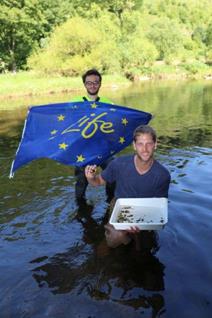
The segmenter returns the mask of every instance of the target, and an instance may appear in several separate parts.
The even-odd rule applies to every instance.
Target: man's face
[[[88,94],[91,95],[97,95],[100,88],[101,84],[99,76],[95,75],[90,75],[86,77],[85,82],[84,84]]]
[[[143,163],[147,163],[152,160],[154,152],[155,148],[156,150],[157,143],[153,141],[151,134],[147,133],[143,134],[138,135],[135,142],[133,142],[134,150],[135,150],[138,157]]]

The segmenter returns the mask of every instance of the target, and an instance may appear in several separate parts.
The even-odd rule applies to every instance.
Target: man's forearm
[[[97,175],[91,178],[88,178],[87,176],[87,180],[89,183],[90,184],[93,186],[99,186],[105,184],[101,182],[100,175]]]

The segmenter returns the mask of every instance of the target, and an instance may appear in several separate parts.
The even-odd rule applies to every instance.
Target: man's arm
[[[100,174],[96,175],[97,166],[95,165],[89,165],[85,167],[85,175],[89,183],[90,184],[94,186],[106,185],[105,184],[106,182],[104,180],[101,176]]]

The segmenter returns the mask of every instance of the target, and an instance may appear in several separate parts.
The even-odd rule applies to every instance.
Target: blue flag
[[[134,129],[141,124],[148,124],[152,117],[151,113],[131,109],[126,107],[97,102],[86,102],[80,102],[64,103],[35,106],[30,108],[26,119],[21,141],[11,168],[10,177],[12,177],[17,169],[33,160],[40,158],[50,158],[66,165],[79,166],[85,166],[88,164],[94,164],[98,165],[105,161],[109,157],[122,150],[132,142]]]

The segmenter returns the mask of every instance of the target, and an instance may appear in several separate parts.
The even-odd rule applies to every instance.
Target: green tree
[[[158,52],[154,44],[146,37],[144,29],[142,15],[137,11],[125,11],[122,17],[121,39],[118,44],[120,48],[121,58],[121,62],[122,68],[125,74],[134,73],[137,68],[137,74],[141,70],[143,66],[148,66],[152,64],[158,56]]]
[[[159,53],[159,59],[162,60],[168,60],[179,53],[179,51],[183,49],[183,37],[180,26],[178,23],[174,22],[167,18],[161,18],[161,19],[151,25],[151,28],[149,32],[148,31],[148,36],[149,40],[153,42],[157,49]]]
[[[40,52],[35,53],[29,58],[28,65],[35,69],[42,70],[49,73],[58,73],[71,76],[81,74],[85,68],[96,67],[103,71],[108,71],[109,68],[116,68],[118,57],[115,50],[113,41],[109,32],[115,28],[108,29],[103,32],[102,28],[99,24],[100,20],[89,20],[78,17],[75,17],[70,19],[62,25],[57,27],[50,38],[48,46]],[[105,19],[106,24],[110,28],[109,21]]]
[[[212,62],[212,22],[210,22],[207,28],[206,32],[206,36],[205,40],[206,44],[206,59],[209,64],[211,64]]]
[[[212,47],[212,23],[211,21],[206,30],[205,42],[208,47]]]
[[[16,0],[8,1],[2,0],[0,7],[0,57],[4,62],[7,66],[9,70],[15,70],[20,67],[24,64],[26,60],[26,56],[30,53],[33,46],[35,40],[39,39],[43,31],[43,27],[46,21],[40,9],[35,4],[37,0],[30,1],[28,0],[24,1],[20,1]]]
[[[6,69],[13,70],[25,68],[27,59],[30,55],[28,66],[38,67],[42,65],[42,69],[50,71],[62,70],[65,74],[77,74],[86,64],[95,65],[106,72],[125,70],[128,66],[140,69],[141,65],[149,65],[157,58],[170,62],[177,59],[186,60],[190,58],[203,61],[206,56],[207,61],[211,61],[211,29],[210,18],[212,14],[211,0],[153,0],[71,0],[0,0],[0,71]],[[70,30],[66,30],[69,22],[75,18],[82,19],[82,25],[78,24],[78,30],[72,24]],[[73,43],[73,53],[65,54],[66,50],[71,50],[66,41]],[[73,32],[77,34],[82,41],[79,46]],[[90,48],[89,43],[94,47]],[[88,44],[84,48],[84,43]]]
[[[123,51],[123,63],[122,61],[123,68],[125,73],[134,73],[137,69],[137,73],[142,70],[142,68],[147,66],[147,67],[153,64],[153,62],[157,59],[158,53],[157,49],[156,48],[153,43],[150,42],[147,38],[143,37],[138,37],[136,38],[132,37],[127,44],[127,49]]]
[[[42,41],[55,26],[63,22],[73,14],[73,10],[69,10],[71,7],[71,0],[63,0],[61,3],[56,0],[9,0],[1,0],[0,7],[0,58],[7,69],[14,71],[21,68],[26,64],[26,60],[32,51],[34,49],[42,45]]]

